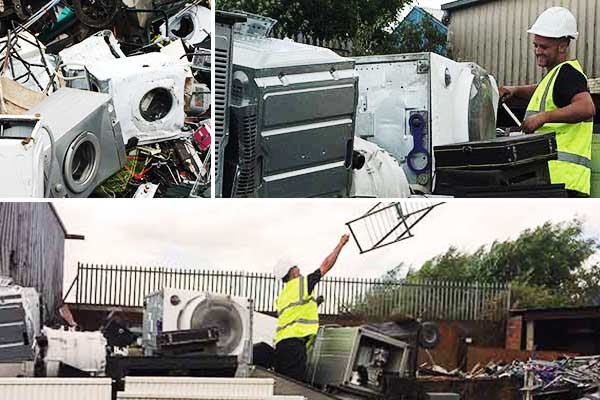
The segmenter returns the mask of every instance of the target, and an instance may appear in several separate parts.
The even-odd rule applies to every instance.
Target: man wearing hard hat
[[[313,296],[313,292],[316,285],[320,280],[334,265],[342,249],[348,241],[348,235],[343,235],[334,250],[324,260],[319,268],[307,276],[301,275],[298,267],[295,263],[288,261],[279,261],[274,268],[275,278],[283,280],[284,286],[276,300],[276,306],[278,317],[277,331],[275,337],[275,371],[300,381],[305,380],[307,359],[306,349],[318,331],[319,325],[317,303]]]
[[[587,78],[578,60],[569,60],[569,50],[570,42],[578,38],[577,21],[568,9],[561,7],[552,7],[542,13],[528,32],[534,35],[533,44],[538,65],[549,71],[538,85],[512,87],[508,86],[500,88],[500,96],[505,99],[512,97],[530,101],[522,127],[524,133],[540,133],[555,132],[558,148],[558,159],[549,162],[549,170],[552,183],[564,183],[570,197],[586,197],[590,196],[591,164],[591,147],[595,109],[587,84]]]

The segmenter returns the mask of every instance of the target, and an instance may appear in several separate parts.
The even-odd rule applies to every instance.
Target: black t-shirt
[[[309,296],[313,291],[316,285],[320,280],[321,278],[321,273],[319,268],[312,273],[307,276],[308,286],[308,290]]]
[[[553,92],[553,100],[557,107],[562,108],[569,105],[575,95],[584,92],[589,92],[588,83],[583,74],[576,70],[573,66],[566,64],[560,70],[556,80]]]

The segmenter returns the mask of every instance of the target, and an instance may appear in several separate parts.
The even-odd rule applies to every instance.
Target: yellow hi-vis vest
[[[301,276],[287,282],[276,300],[276,308],[278,316],[278,324],[275,339],[275,344],[285,339],[294,338],[302,338],[314,335],[318,332],[319,325],[317,304],[312,295],[308,293],[308,278]]]
[[[564,183],[567,189],[577,191],[589,195],[591,182],[591,155],[593,124],[593,119],[578,123],[546,123],[535,133],[544,133],[555,132],[558,150],[558,159],[549,161],[549,170],[552,183]],[[527,108],[526,118],[540,112],[558,110],[553,98],[554,87],[558,74],[563,65],[569,64],[585,76],[582,68],[577,60],[572,60],[560,64],[551,70],[539,84]]]

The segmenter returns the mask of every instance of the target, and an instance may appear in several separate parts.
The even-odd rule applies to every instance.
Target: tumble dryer
[[[90,90],[109,94],[112,96],[117,116],[121,124],[124,139],[126,143],[134,137],[142,144],[171,139],[179,135],[184,123],[184,89],[189,63],[180,61],[161,53],[150,53],[142,55],[109,60],[102,62],[85,65],[90,74]]]
[[[122,168],[126,162],[126,155],[120,126],[110,95],[69,88],[61,88],[41,103],[29,110],[27,114],[40,119],[41,131],[45,131],[41,137],[44,144],[43,158],[44,172],[49,197],[87,197],[102,182]],[[15,174],[21,174],[20,170],[13,170]],[[53,137],[53,144],[49,141]],[[31,159],[35,163],[40,161]]]

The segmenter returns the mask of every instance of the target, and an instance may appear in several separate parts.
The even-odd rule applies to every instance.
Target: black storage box
[[[545,161],[557,159],[557,149],[555,133],[548,133],[496,138],[491,140],[467,142],[434,147],[434,151],[436,171],[447,168],[458,169],[502,169],[530,163],[537,161]]]
[[[518,186],[551,185],[547,161],[538,161],[530,163],[502,169],[477,170],[455,169],[448,168],[436,170],[434,194],[441,195],[462,196],[471,188],[479,187],[498,188],[504,187],[504,191],[509,187]]]
[[[453,196],[461,198],[567,198],[568,194],[564,184],[551,184],[549,185],[523,185],[507,186],[469,187],[462,186],[454,188]]]

